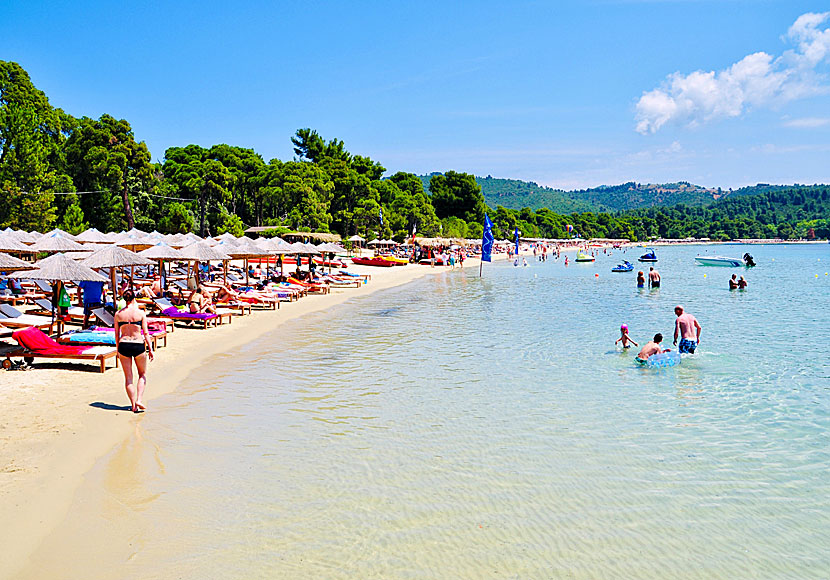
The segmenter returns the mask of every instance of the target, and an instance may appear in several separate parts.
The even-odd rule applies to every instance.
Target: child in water
[[[639,271],[637,275],[637,288],[644,288],[645,286],[645,280],[644,273],[643,271]]]
[[[636,346],[640,346],[628,335],[628,328],[626,324],[622,324],[620,328],[621,333],[621,337],[615,341],[615,345],[621,342],[624,349],[630,348],[630,342]]]

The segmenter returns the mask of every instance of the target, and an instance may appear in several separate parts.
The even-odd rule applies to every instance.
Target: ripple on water
[[[550,261],[516,269],[502,263],[486,265],[483,279],[473,270],[419,281],[402,288],[377,293],[293,322],[190,378],[178,393],[159,402],[143,429],[166,468],[145,483],[158,499],[143,507],[142,517],[163,522],[173,533],[150,538],[124,577],[160,577],[170,568],[190,577],[461,578],[825,578],[830,576],[830,516],[828,362],[824,349],[830,338],[829,283],[801,284],[821,248],[752,247],[760,267],[746,272],[751,290],[732,294],[724,287],[729,270],[693,266],[696,247],[660,249],[661,290],[637,292],[632,277],[605,274],[618,260],[618,254],[584,267]],[[697,315],[705,331],[698,353],[675,368],[642,370],[631,361],[637,349],[624,353],[612,349],[623,322],[641,344],[657,331],[671,340],[676,302]],[[739,255],[747,250],[737,247],[722,251]],[[799,316],[781,316],[781,305]]]

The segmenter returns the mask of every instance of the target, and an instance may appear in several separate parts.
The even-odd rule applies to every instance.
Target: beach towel
[[[29,327],[14,332],[12,336],[20,345],[30,351],[40,354],[71,355],[77,355],[82,354],[89,349],[85,346],[63,345],[56,342],[37,328]]]
[[[197,320],[206,320],[214,318],[218,315],[210,313],[193,313],[181,311],[175,306],[170,306],[162,311],[162,314],[169,317],[190,319]]]

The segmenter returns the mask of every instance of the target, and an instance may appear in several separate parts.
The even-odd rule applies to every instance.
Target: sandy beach
[[[96,461],[127,437],[144,415],[131,414],[124,389],[122,371],[110,367],[104,374],[99,374],[95,365],[81,363],[72,365],[56,361],[39,363],[29,372],[0,372],[0,402],[4,409],[0,423],[0,522],[0,543],[4,557],[0,559],[0,578],[8,578],[25,571],[43,539],[65,518],[74,494],[84,475]],[[256,311],[251,315],[234,318],[233,323],[206,330],[178,328],[168,337],[169,345],[158,350],[149,370],[146,398],[151,414],[153,399],[172,392],[195,369],[212,356],[253,341],[287,321],[343,303],[351,298],[404,284],[423,276],[450,273],[450,268],[410,265],[402,268],[377,268],[353,266],[349,271],[372,274],[372,281],[357,288],[335,289],[328,295],[312,295],[292,303],[283,303],[278,311]],[[478,268],[478,260],[467,260],[465,269]]]

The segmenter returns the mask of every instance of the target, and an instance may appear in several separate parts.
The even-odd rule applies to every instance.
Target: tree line
[[[46,95],[34,86],[25,70],[15,62],[0,61],[0,227],[45,231],[57,226],[75,234],[89,227],[111,232],[134,227],[170,233],[194,231],[200,235],[241,234],[248,226],[267,226],[277,233],[290,230],[326,232],[403,240],[411,236],[480,238],[485,211],[490,213],[497,237],[510,237],[517,227],[524,237],[566,238],[573,231],[583,236],[645,240],[653,236],[726,238],[747,237],[828,237],[828,196],[825,188],[794,187],[719,201],[708,207],[673,206],[616,212],[558,214],[548,209],[488,208],[474,175],[453,171],[431,175],[427,188],[416,174],[399,172],[385,178],[386,168],[370,158],[349,152],[341,139],[327,140],[310,128],[299,129],[291,139],[296,157],[290,160],[265,159],[253,149],[222,144],[206,148],[195,144],[167,148],[162,162],[154,164],[145,142],[138,141],[128,121],[105,114],[97,118],[75,117],[51,105]]]

